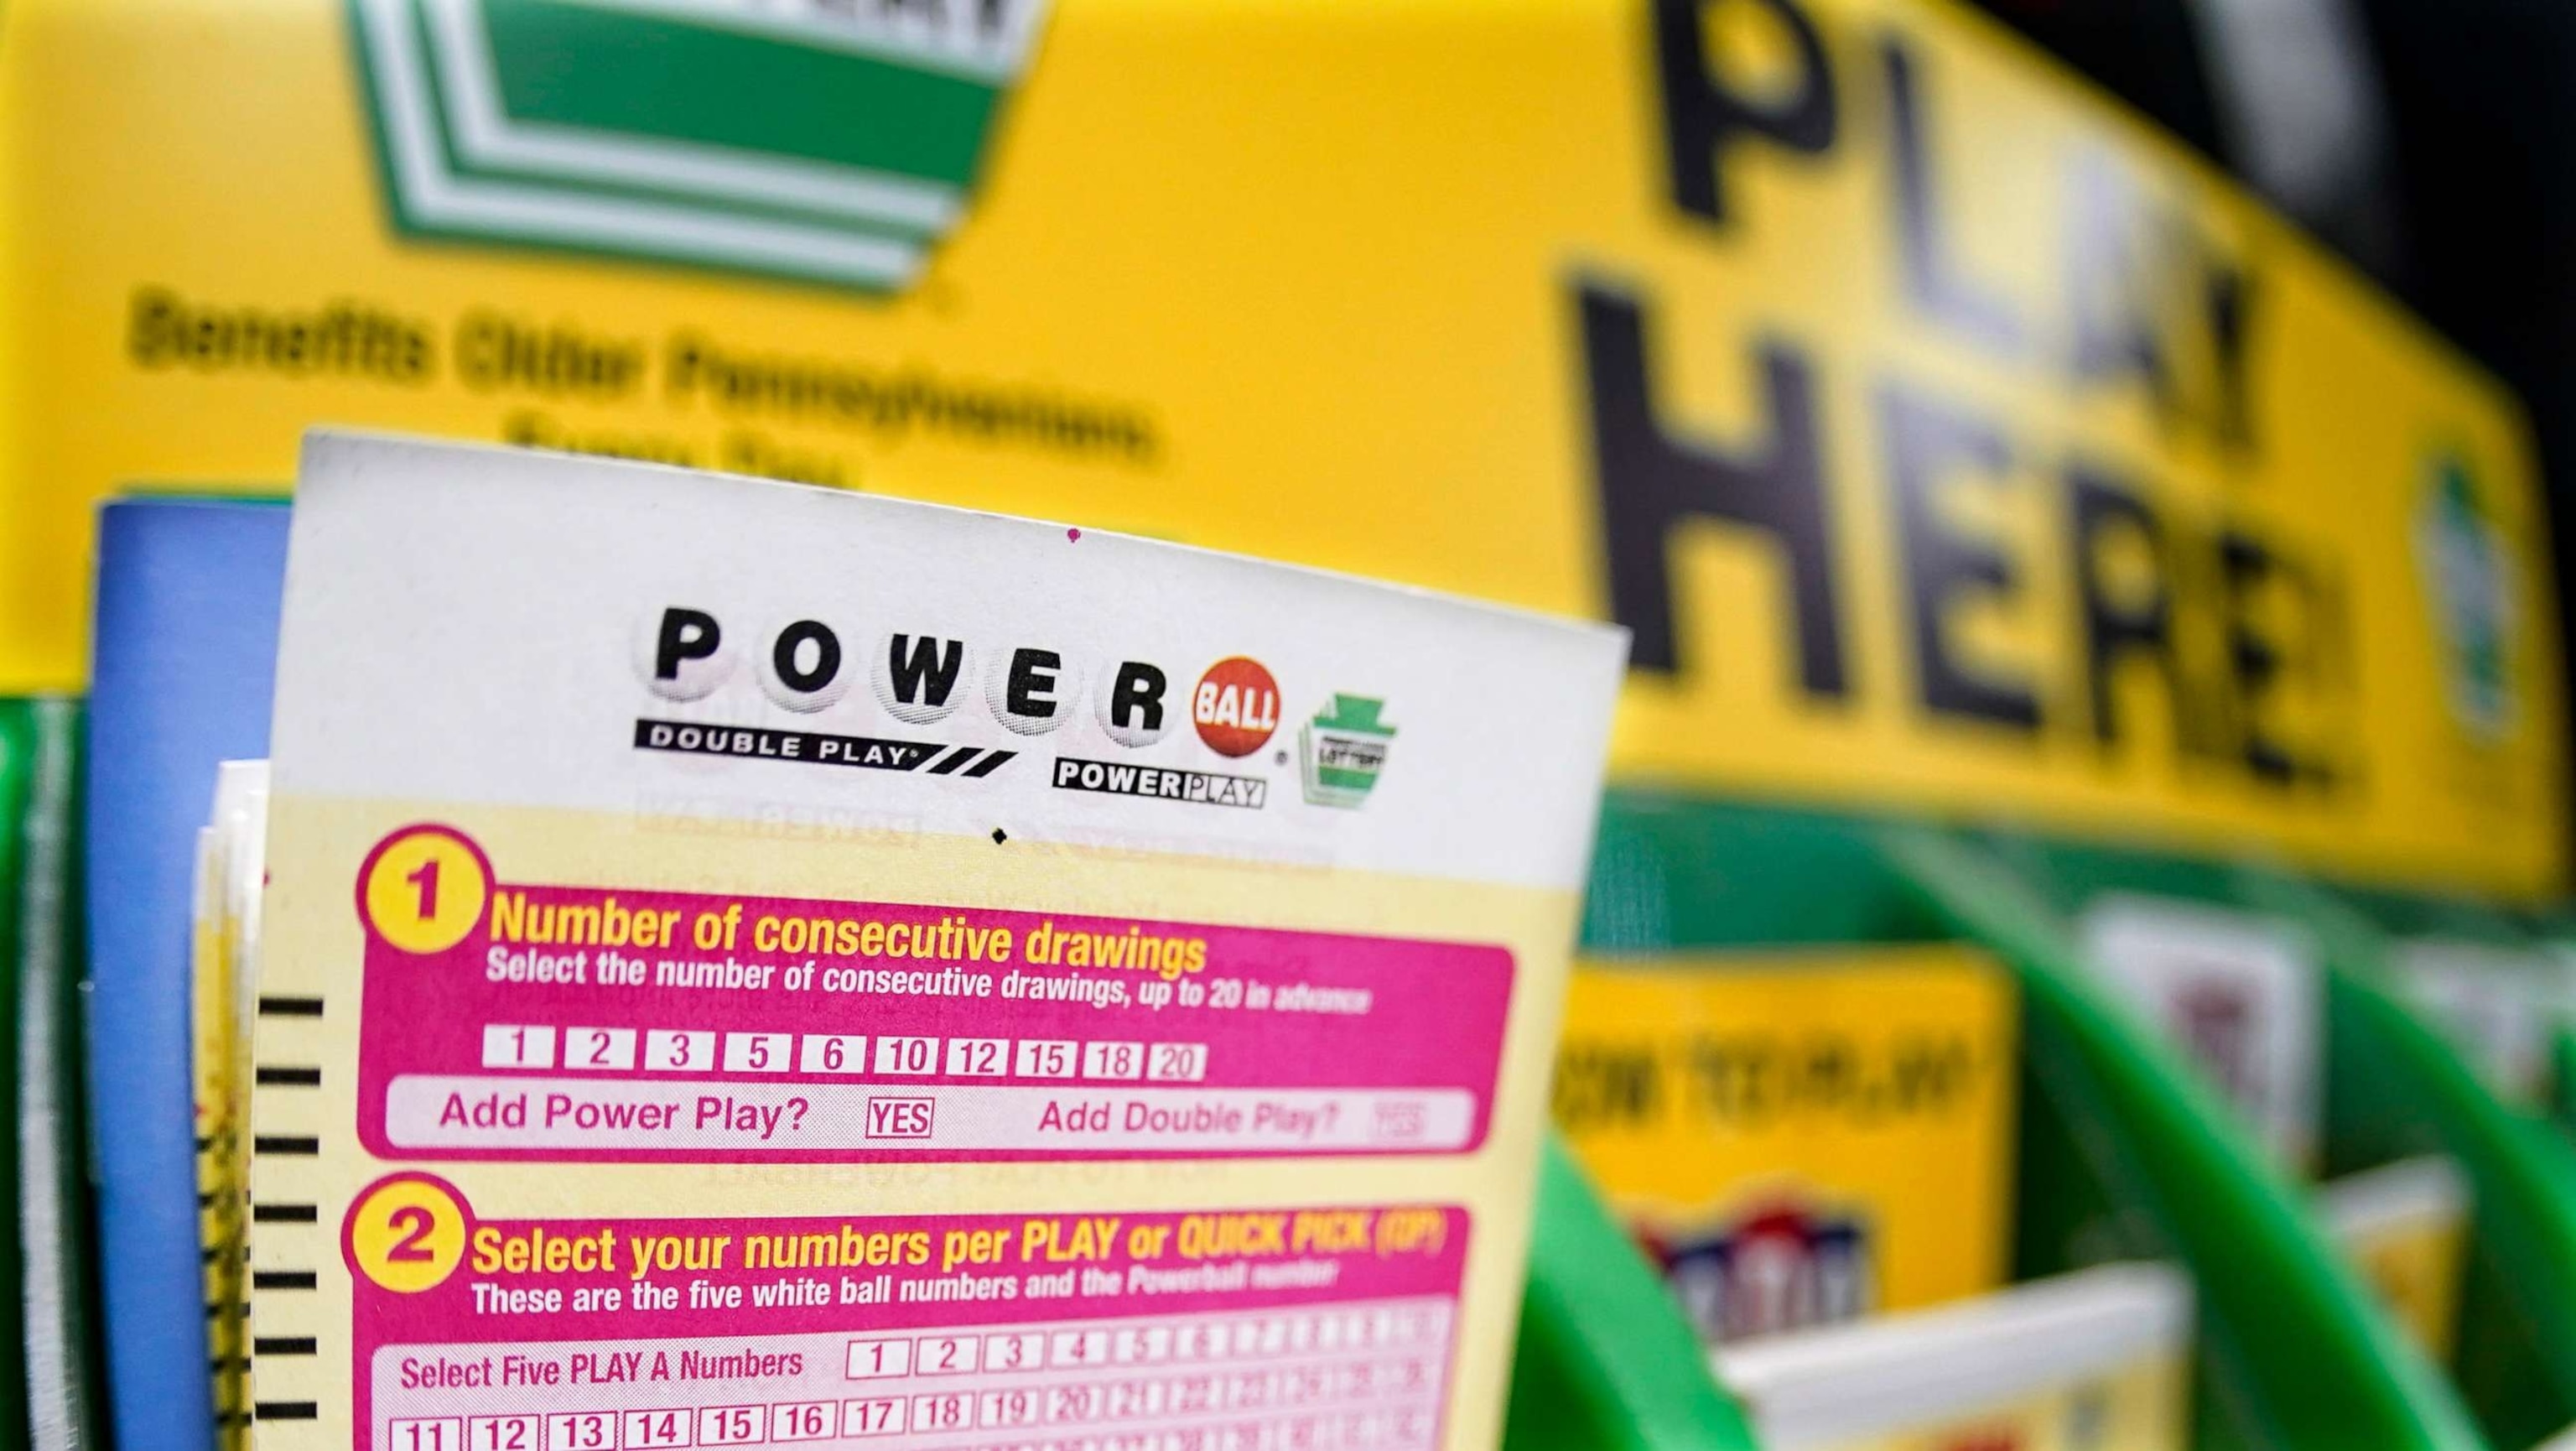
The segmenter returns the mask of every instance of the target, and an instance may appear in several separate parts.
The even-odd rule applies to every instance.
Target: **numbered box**
[[[631,1071],[636,1067],[639,1035],[636,1029],[620,1028],[574,1027],[563,1031],[563,1065],[566,1069],[602,1071]]]
[[[466,1427],[467,1451],[543,1451],[543,1419],[536,1414],[469,1418]]]
[[[1208,1049],[1205,1043],[1156,1043],[1149,1046],[1146,1059],[1145,1077],[1150,1081],[1179,1082],[1199,1082],[1205,1080],[1208,1063]]]
[[[1076,1075],[1080,1059],[1080,1044],[1064,1040],[1020,1040],[1015,1045],[1012,1071],[1015,1076],[1028,1078],[1069,1079]]]
[[[791,1070],[795,1043],[793,1034],[779,1032],[733,1032],[725,1034],[722,1065],[724,1072],[741,1074],[764,1073],[785,1073]]]
[[[1446,1343],[1449,1333],[1453,1305],[1447,1301],[1439,1301],[1417,1306],[1415,1314],[1420,1328],[1420,1338]]]
[[[490,1024],[483,1028],[481,1064],[484,1068],[551,1069],[555,1065],[556,1030],[550,1026]]]
[[[1047,1339],[1042,1331],[996,1333],[986,1336],[983,1347],[984,1368],[992,1372],[1035,1370],[1044,1367]]]
[[[711,1031],[647,1030],[644,1039],[644,1065],[647,1071],[710,1073],[717,1068],[717,1035]]]
[[[620,1451],[618,1418],[609,1411],[551,1413],[546,1418],[545,1451]]]
[[[844,1401],[841,1406],[841,1436],[848,1437],[899,1435],[907,1429],[906,1404],[901,1398],[886,1397]]]
[[[921,1375],[962,1374],[976,1372],[980,1368],[982,1341],[977,1336],[952,1334],[922,1337],[916,1342],[915,1373]]]
[[[694,1437],[694,1420],[689,1409],[666,1409],[629,1410],[621,1417],[625,1451],[636,1451],[640,1448],[679,1448],[692,1446]]]
[[[1102,1408],[1102,1391],[1097,1383],[1054,1384],[1045,1388],[1045,1420],[1051,1424],[1078,1424],[1099,1419]]]
[[[1094,1042],[1083,1045],[1080,1076],[1090,1079],[1134,1080],[1142,1077],[1145,1059],[1144,1044],[1137,1042]]]
[[[873,1071],[880,1076],[920,1076],[938,1073],[941,1054],[941,1040],[929,1037],[879,1036],[874,1043]]]
[[[763,1407],[755,1405],[702,1407],[696,1413],[697,1442],[701,1446],[726,1446],[764,1444],[768,1441],[767,1428],[769,1419]]]
[[[911,1374],[913,1342],[910,1338],[852,1340],[848,1347],[846,1379],[869,1379],[902,1377]]]
[[[770,1408],[770,1434],[773,1442],[788,1443],[819,1441],[833,1439],[841,1434],[841,1404],[829,1401],[774,1403]]]
[[[1310,1365],[1287,1369],[1280,1374],[1279,1399],[1286,1404],[1309,1404],[1329,1398],[1332,1394],[1333,1378],[1331,1367]]]
[[[1198,1320],[1175,1328],[1174,1355],[1176,1359],[1195,1361],[1223,1358],[1228,1352],[1228,1331],[1223,1324]]]
[[[948,1076],[1001,1077],[1008,1073],[1013,1047],[1009,1040],[984,1038],[951,1038],[946,1041],[944,1071]]]
[[[909,1400],[910,1431],[915,1434],[952,1432],[970,1429],[974,1423],[974,1397],[969,1391],[914,1395]]]
[[[465,1426],[460,1418],[438,1418],[434,1419],[400,1419],[389,1422],[387,1447],[392,1451],[466,1451]]]
[[[1107,1329],[1058,1330],[1049,1336],[1048,1355],[1051,1366],[1060,1369],[1078,1366],[1104,1365],[1109,1363],[1111,1334]]]
[[[1276,1395],[1276,1372],[1268,1370],[1248,1370],[1232,1373],[1226,1377],[1224,1395],[1227,1408],[1238,1410],[1258,1409],[1269,1405]]]
[[[1315,1348],[1317,1320],[1312,1313],[1297,1313],[1281,1317],[1286,1337],[1285,1349],[1292,1353],[1304,1353]]]
[[[1111,1383],[1107,1388],[1106,1415],[1113,1420],[1123,1420],[1158,1415],[1164,1411],[1166,1401],[1164,1384],[1159,1381],[1130,1380]]]
[[[857,1075],[867,1072],[869,1040],[865,1035],[840,1035],[808,1034],[800,1040],[798,1064],[800,1072],[811,1074],[834,1074]]]
[[[1023,1387],[980,1392],[976,1399],[976,1425],[982,1429],[1014,1428],[1038,1424],[1042,1416],[1043,1399],[1041,1391],[1034,1388]]]
[[[1396,1312],[1385,1308],[1377,1308],[1367,1312],[1368,1324],[1368,1340],[1372,1345],[1387,1346],[1399,1343]]]

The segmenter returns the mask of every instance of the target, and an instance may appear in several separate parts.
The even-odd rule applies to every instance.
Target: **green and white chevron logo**
[[[957,223],[1002,99],[1021,72],[1043,18],[1044,0],[350,0],[384,176],[398,226],[415,234],[623,255],[877,290],[900,289],[916,275],[925,251]]]

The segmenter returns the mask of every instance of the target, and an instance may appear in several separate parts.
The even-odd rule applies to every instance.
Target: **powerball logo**
[[[1219,808],[1263,810],[1273,784],[1263,769],[1288,765],[1289,751],[1272,749],[1282,723],[1282,689],[1269,667],[1247,655],[1228,655],[1192,677],[1145,658],[1086,659],[1047,644],[893,631],[861,633],[825,618],[802,618],[745,632],[712,609],[672,603],[639,620],[634,645],[635,670],[659,708],[632,721],[635,750],[930,775],[966,781],[995,777],[1044,737],[1067,743],[1045,774],[1052,789]],[[1338,693],[1296,733],[1306,800],[1344,808],[1361,805],[1374,787],[1396,729],[1383,721],[1378,699]],[[965,725],[960,713],[990,720],[966,730],[967,739],[922,739],[913,733]],[[746,721],[744,709],[785,716]],[[1125,755],[1152,749],[1162,760]]]

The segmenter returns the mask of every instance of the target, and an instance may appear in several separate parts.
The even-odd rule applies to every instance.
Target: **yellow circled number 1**
[[[408,953],[425,954],[445,951],[464,939],[481,917],[490,888],[480,856],[461,837],[441,828],[417,828],[401,833],[385,844],[369,867],[362,894],[368,924],[385,942]]]
[[[408,1294],[429,1290],[444,1282],[461,1264],[466,1238],[465,1212],[454,1197],[433,1181],[406,1178],[386,1182],[367,1195],[353,1215],[350,1231],[351,1253],[359,1269],[370,1281],[389,1291]]]

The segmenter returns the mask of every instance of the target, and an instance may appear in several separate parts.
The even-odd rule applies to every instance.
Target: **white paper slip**
[[[1498,1436],[1548,1074],[1625,650],[1621,632],[1092,530],[644,465],[322,435],[310,442],[295,506],[278,671],[253,1073],[252,1396],[260,1451],[753,1445],[860,1438],[883,1451],[1028,1444],[1490,1447]]]
[[[2087,962],[2205,1074],[2270,1147],[2278,1163],[2298,1173],[2314,1160],[2322,1095],[2324,1012],[2322,967],[2307,934],[2276,918],[2176,899],[2112,892],[2089,902],[2079,921]]]
[[[2150,1264],[2119,1264],[2065,1275],[1945,1307],[1746,1342],[1714,1354],[1716,1373],[1747,1408],[1765,1451],[1872,1451],[1884,1445],[1914,1446],[1939,1433],[1987,1431],[2003,1444],[2094,1444],[2135,1450],[2186,1445],[2185,1376],[2194,1304],[2187,1278],[2176,1269]],[[2094,1439],[2076,1442],[2064,1427],[2089,1427]]]

